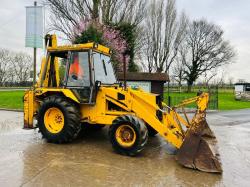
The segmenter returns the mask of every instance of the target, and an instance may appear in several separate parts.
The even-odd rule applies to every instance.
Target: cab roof
[[[92,49],[97,52],[102,53],[109,56],[111,55],[111,50],[109,48],[99,44],[95,43],[91,42],[93,43],[78,44],[68,45],[52,47],[48,47],[47,50],[49,52],[54,52],[71,51],[76,51],[87,50]]]

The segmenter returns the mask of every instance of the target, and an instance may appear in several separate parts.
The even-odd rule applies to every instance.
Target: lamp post
[[[129,53],[129,52],[127,49],[123,54],[123,73],[124,87],[125,91],[127,89],[127,85],[126,74],[127,69],[126,66],[126,57]]]
[[[34,47],[33,56],[34,56],[33,59],[34,57],[33,70],[33,87],[35,87],[36,79],[36,63],[37,49],[38,48]],[[37,6],[37,2],[35,0],[34,4],[35,8]],[[36,17],[36,14],[35,15]]]
[[[35,0],[33,6],[26,6],[26,32],[25,43],[25,47],[28,47],[33,48],[33,75],[32,73],[33,81],[33,87],[35,86],[36,80],[37,70],[36,72],[37,54],[37,48],[43,48],[43,30],[44,24],[43,26],[44,21],[43,16],[43,7],[38,5],[36,1]]]

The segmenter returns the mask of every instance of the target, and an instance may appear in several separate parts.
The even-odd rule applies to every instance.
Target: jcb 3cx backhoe
[[[177,149],[176,160],[183,166],[207,172],[221,173],[222,169],[218,153],[215,148],[216,143],[216,139],[213,133],[208,126],[205,118],[207,105],[209,98],[208,93],[203,93],[196,97],[182,102],[178,107],[182,108],[187,104],[193,102],[197,102],[197,110],[192,120],[188,120],[187,115],[183,117],[176,112],[176,108],[171,108],[162,102],[159,95],[148,93],[140,89],[135,90],[120,84],[116,83],[116,78],[110,60],[110,52],[109,48],[93,43],[80,44],[68,46],[57,46],[57,40],[55,35],[47,35],[45,38],[47,46],[47,56],[43,59],[40,72],[39,79],[34,87],[25,93],[24,98],[24,128],[33,128],[38,127],[43,136],[48,142],[57,143],[66,143],[70,142],[76,138],[80,131],[86,125],[101,126],[105,125],[109,126],[109,139],[115,151],[123,155],[134,156],[142,151],[148,139],[148,135],[152,136],[158,133],[164,139],[171,144]],[[32,124],[34,119],[38,120],[36,126]]]

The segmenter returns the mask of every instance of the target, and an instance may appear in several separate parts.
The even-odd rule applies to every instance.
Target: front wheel
[[[46,138],[49,142],[54,143],[66,143],[70,142],[75,138],[76,138],[80,130],[80,117],[79,112],[74,104],[62,97],[58,96],[50,96],[46,98],[45,98],[43,103],[38,113],[38,125],[39,129],[45,139]]]
[[[130,156],[134,156],[141,152],[147,142],[148,138],[148,131],[146,126],[144,122],[140,119],[135,116],[131,115],[127,115],[119,117],[118,117],[114,120],[112,125],[109,130],[109,138],[113,148],[117,152],[121,154]]]

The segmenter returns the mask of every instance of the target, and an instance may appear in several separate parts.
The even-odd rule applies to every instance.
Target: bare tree
[[[206,71],[204,74],[204,79],[203,83],[204,81],[204,86],[207,86],[205,87],[209,88],[209,84],[212,80],[212,79],[216,77],[217,73],[217,69],[213,69],[215,70],[212,70],[208,72]]]
[[[234,84],[234,77],[230,76],[228,79],[228,83],[231,88]]]
[[[130,23],[137,26],[142,22],[145,16],[146,10],[146,4],[147,0],[122,0],[123,3],[122,3],[120,7],[118,3],[118,10],[111,19],[108,20],[116,23],[125,22]],[[114,0],[112,1],[116,1],[118,0]]]
[[[32,57],[29,55],[25,53],[21,52],[17,53],[15,53],[11,59],[11,63],[13,68],[12,68],[14,73],[15,73],[17,83],[18,82],[24,82],[28,81],[28,80],[30,76],[30,72],[32,69]]]
[[[74,36],[74,29],[78,27],[80,22],[87,19],[92,19],[105,24],[110,23],[110,22],[115,23],[126,22],[136,26],[140,24],[143,19],[145,14],[146,0],[45,0],[45,3],[48,4],[51,10],[51,30],[56,30],[64,34],[68,38],[66,39],[72,40]]]
[[[217,85],[222,88],[223,88],[226,83],[225,82],[225,76],[226,72],[223,70],[218,76],[218,77],[215,81],[216,85]]]
[[[5,83],[8,79],[8,73],[10,68],[11,52],[8,50],[4,49],[0,49],[0,84],[2,85],[6,84]]]
[[[154,71],[155,71],[156,67],[155,69],[154,64],[153,50],[154,50],[153,48],[151,34],[150,36],[149,32],[145,32],[146,35],[144,43],[145,44],[145,48],[144,50],[147,63],[146,64],[148,72],[151,73]]]
[[[246,83],[246,80],[244,79],[238,79],[238,81],[236,82],[241,83]]]
[[[25,53],[21,52],[17,53],[18,52],[13,52],[6,49],[0,49],[0,83],[1,85],[5,85],[6,82],[24,82],[28,81],[30,74],[31,69],[32,71],[32,60],[31,56]]]
[[[205,20],[200,20],[198,21],[193,21],[188,27],[186,36],[185,41],[182,45],[184,50],[183,55],[185,67],[186,80],[188,85],[189,91],[195,81],[202,75],[206,72],[210,71],[226,64],[230,63],[235,55],[234,49],[230,46],[229,42],[224,40],[223,35],[223,30],[218,26],[212,23],[209,23]]]
[[[145,44],[146,48],[145,50],[145,54],[149,68],[149,72],[155,71],[158,72],[168,72],[170,66],[173,62],[177,54],[180,45],[183,39],[185,32],[187,23],[187,19],[184,12],[178,20],[175,0],[153,0],[148,9],[148,16],[145,23],[146,32],[145,37],[146,35],[146,40]]]
[[[182,85],[182,83],[185,79],[184,68],[184,66],[181,60],[177,60],[173,65],[171,69],[173,79],[177,82],[180,89],[181,89]]]

